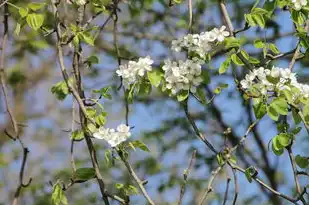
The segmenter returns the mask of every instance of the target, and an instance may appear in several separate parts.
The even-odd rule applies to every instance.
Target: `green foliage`
[[[267,113],[272,120],[277,121],[280,115],[287,115],[288,113],[288,104],[286,100],[278,97],[278,98],[273,99],[273,101],[267,107]]]
[[[253,8],[249,14],[245,14],[245,19],[247,23],[251,26],[261,26],[259,27],[264,28],[265,26],[265,22],[266,22],[268,18],[271,13],[266,10],[262,8]]]
[[[65,81],[60,81],[62,82],[59,82],[52,86],[51,91],[56,97],[57,99],[62,101],[63,100],[64,100],[69,93],[69,89]]]
[[[81,130],[76,130],[72,132],[71,136],[71,140],[78,141],[80,141],[84,139],[84,132]]]
[[[108,87],[104,87],[99,90],[93,90],[94,93],[98,93],[99,94],[103,97],[107,99],[111,100],[112,98],[111,94],[109,93],[111,88],[111,86],[106,86]]]
[[[230,66],[231,62],[231,58],[229,57],[222,63],[221,64],[219,68],[219,74],[222,74],[226,72]]]
[[[250,183],[252,182],[252,178],[258,174],[256,168],[252,166],[248,167],[245,171],[245,175],[247,179]]]
[[[129,196],[138,194],[139,192],[137,188],[135,186],[131,185],[126,185],[119,183],[118,182],[115,186],[118,190],[122,192],[125,196]]]
[[[56,182],[53,186],[53,189],[51,199],[53,205],[59,205],[64,204],[62,205],[67,205],[68,203],[66,196],[65,196],[63,191],[62,188],[61,184],[58,180],[57,183]]]
[[[147,73],[148,78],[151,84],[152,85],[156,87],[158,87],[160,84],[163,77],[163,74],[161,70],[155,69],[157,70],[155,70],[148,72]]]
[[[78,168],[74,174],[73,177],[74,182],[77,183],[82,183],[86,181],[90,180],[96,177],[95,169],[93,168]]]
[[[295,158],[296,163],[300,168],[304,169],[308,167],[309,163],[309,158],[307,157],[303,157],[299,155],[298,154]]]
[[[130,147],[135,150],[135,148],[138,148],[146,152],[150,152],[150,151],[146,144],[145,145],[142,141],[138,140],[134,140],[136,141],[133,141],[129,143]]]
[[[254,98],[253,103],[254,101],[253,106],[253,108],[255,115],[257,119],[260,119],[266,114],[267,110],[266,104],[263,100],[263,99],[258,98]]]
[[[177,95],[177,99],[180,103],[181,102],[187,99],[189,95],[189,90],[181,90]]]

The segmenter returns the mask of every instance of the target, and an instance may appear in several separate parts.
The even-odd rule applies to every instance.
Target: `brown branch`
[[[224,196],[224,199],[222,205],[225,205],[227,201],[229,189],[229,187],[231,179],[228,175],[226,183],[226,188]]]
[[[189,112],[188,107],[188,103],[186,99],[186,102],[183,103],[184,109],[186,116],[190,123],[194,131],[197,136],[198,137],[202,140],[209,149],[216,154],[218,154],[218,152],[214,147],[202,134],[199,130],[195,122],[192,118]]]
[[[296,199],[294,199],[272,188],[264,182],[259,178],[256,176],[252,176],[253,181],[254,180],[261,185],[261,186],[269,191],[275,195],[276,195],[287,200],[288,201],[292,202],[293,204],[297,204],[297,200],[298,201],[300,200],[298,196]],[[228,161],[229,166],[234,169],[235,169],[245,174],[246,171],[242,168]]]
[[[184,196],[187,183],[187,178],[189,175],[192,169],[195,162],[196,156],[196,150],[194,150],[192,154],[188,169],[185,170],[183,174],[184,181],[181,187],[179,201],[178,200],[178,205],[181,205],[182,203],[183,196]]]
[[[209,180],[207,188],[200,201],[200,202],[197,204],[202,205],[204,201],[207,197],[209,193],[213,191],[212,184],[214,183],[214,179],[215,179],[219,172],[222,168],[224,166],[219,166],[216,170],[212,171],[211,176]]]
[[[56,22],[56,26],[55,24],[56,29],[57,39],[57,53],[58,59],[63,77],[70,91],[73,95],[77,102],[78,102],[80,110],[80,115],[82,126],[83,129],[86,130],[86,126],[87,120],[91,121],[94,125],[95,124],[94,120],[90,118],[88,120],[87,115],[87,112],[82,99],[84,97],[79,95],[84,93],[80,90],[79,89],[80,93],[68,82],[69,78],[66,68],[64,64],[63,53],[61,43],[61,36],[62,36],[60,23],[59,21],[57,3],[55,0],[52,1],[53,12]],[[89,133],[85,132],[85,138],[91,159],[92,164],[96,174],[97,181],[99,185],[101,194],[104,202],[107,205],[109,205],[108,195],[106,194],[105,185],[102,175],[100,173],[99,167],[96,156],[96,153],[92,142]],[[77,87],[79,88],[82,86],[78,85]]]
[[[150,205],[155,205],[155,204],[152,199],[151,199],[144,186],[144,185],[143,181],[139,179],[139,178],[128,161],[127,160],[121,151],[118,151],[118,154],[126,167],[129,173],[134,180],[137,184],[140,190],[147,201]]]
[[[238,197],[239,188],[238,183],[237,173],[235,169],[233,167],[232,169],[234,181],[234,196],[232,205],[235,205]]]
[[[23,150],[23,157],[19,173],[19,183],[14,195],[14,199],[13,200],[12,205],[17,205],[20,195],[22,188],[29,186],[32,180],[32,178],[30,178],[28,182],[24,184],[24,175],[27,158],[29,152],[28,148],[25,147],[22,141],[19,137],[19,131],[17,122],[13,113],[13,111],[10,106],[7,89],[6,85],[5,74],[5,58],[6,46],[8,39],[8,33],[9,29],[8,20],[9,13],[7,1],[4,1],[2,5],[0,6],[4,5],[4,18],[3,22],[4,30],[2,42],[1,47],[0,68],[0,72],[1,84],[3,92],[6,105],[6,108],[12,124],[14,131],[14,135],[9,134],[5,129],[5,132],[10,138],[14,140],[18,140],[18,141],[20,145]]]

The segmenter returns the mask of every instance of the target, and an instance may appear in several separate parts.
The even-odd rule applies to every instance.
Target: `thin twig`
[[[74,157],[74,140],[75,139],[71,138],[71,143],[70,152],[71,163],[72,171],[72,175],[74,175],[76,171],[76,167]],[[72,119],[71,132],[71,136],[72,138],[73,131],[74,133],[75,116],[75,101],[73,98],[72,107]]]
[[[63,53],[61,45],[61,37],[62,35],[60,23],[59,21],[57,4],[56,0],[52,1],[53,12],[56,22],[56,26],[55,24],[56,29],[57,39],[57,54],[60,67],[63,77],[70,91],[71,92],[78,103],[80,108],[80,113],[82,126],[84,130],[85,130],[86,123],[85,125],[86,120],[88,120],[95,124],[94,120],[91,118],[87,119],[87,112],[82,99],[81,97],[74,87],[74,86],[70,85],[69,81],[69,77],[66,68],[64,64]],[[103,178],[100,172],[95,150],[92,142],[89,133],[85,132],[85,138],[90,155],[92,164],[96,174],[97,181],[99,185],[101,194],[104,202],[107,205],[109,205],[109,202],[107,194],[106,196],[105,184],[103,180]]]
[[[212,171],[211,176],[209,180],[207,188],[200,201],[200,202],[197,204],[202,205],[204,201],[207,197],[209,193],[213,191],[212,184],[214,183],[214,179],[215,179],[219,172],[222,168],[222,166],[219,166],[216,170]]]
[[[184,109],[186,116],[190,123],[194,131],[197,136],[198,137],[205,143],[210,150],[216,154],[218,154],[218,152],[213,146],[206,138],[206,137],[203,136],[196,125],[195,121],[192,118],[189,112],[188,107],[188,102],[186,102],[188,101],[184,102],[183,107],[184,105]]]
[[[134,180],[137,184],[140,190],[145,198],[148,202],[149,204],[153,205],[155,204],[152,199],[151,199],[144,186],[144,185],[143,181],[139,179],[139,178],[128,161],[127,160],[121,151],[118,151],[118,153],[121,159],[124,163],[129,173]]]
[[[232,169],[234,181],[234,196],[232,205],[235,205],[238,197],[239,188],[238,183],[237,173],[235,169],[233,167]]]
[[[289,201],[293,203],[293,204],[297,204],[297,200],[298,202],[299,200],[298,198],[294,199],[276,190],[275,190],[268,185],[256,176],[252,176],[252,179],[256,181],[258,183],[264,188],[271,192],[272,193]],[[245,174],[246,171],[242,168],[236,165],[229,162],[228,163],[230,167],[239,171]]]
[[[179,201],[178,200],[178,205],[181,205],[182,203],[183,196],[184,196],[187,183],[187,178],[189,175],[192,169],[195,162],[196,156],[196,150],[194,150],[192,154],[191,159],[189,164],[188,169],[185,170],[183,175],[184,181],[181,187]]]
[[[192,0],[188,0],[188,6],[189,20],[188,27],[189,33],[192,33],[192,28],[193,14],[192,4]]]
[[[225,205],[227,201],[229,189],[229,187],[231,179],[228,175],[226,183],[226,188],[224,196],[224,199],[222,205]]]

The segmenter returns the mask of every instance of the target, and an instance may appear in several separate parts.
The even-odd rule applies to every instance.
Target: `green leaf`
[[[16,23],[16,26],[14,32],[15,35],[19,36],[21,28],[21,24],[20,23]]]
[[[142,142],[139,140],[137,140],[130,143],[136,148],[138,148],[146,152],[150,152],[150,151],[146,145]]]
[[[295,128],[290,132],[294,135],[297,135],[302,129],[302,127],[297,127]]]
[[[59,82],[53,86],[52,85],[51,91],[56,97],[59,100],[64,100],[69,93],[69,90],[65,82],[64,81],[60,81],[62,82]]]
[[[94,39],[95,41],[94,37],[92,37],[90,33],[86,32],[82,32],[84,33],[80,33],[81,36],[84,42],[92,46],[94,46]]]
[[[74,182],[79,183],[81,183],[87,181],[96,177],[95,169],[93,168],[79,168],[79,170],[78,168],[74,174],[73,178]]]
[[[256,14],[252,16],[252,17],[257,24],[262,28],[266,27],[265,26],[265,20],[263,15],[259,14]]]
[[[96,110],[93,108],[90,107],[86,108],[87,115],[90,117],[95,117],[96,113]]]
[[[284,151],[284,150],[280,143],[279,142],[278,138],[277,137],[277,136],[273,138],[272,141],[272,149],[275,155],[276,154],[278,156],[282,155]]]
[[[222,166],[225,162],[224,158],[222,154],[223,153],[221,153],[217,154],[216,158],[217,156],[217,161],[220,166]]]
[[[231,63],[231,58],[229,57],[220,65],[219,70],[219,74],[221,74],[225,73],[228,69]]]
[[[54,184],[53,187],[51,199],[53,205],[58,205],[62,204],[67,205],[68,203],[67,204],[67,199],[63,192],[62,187],[59,181],[56,181],[58,182]]]
[[[259,60],[253,57],[249,57],[249,61],[248,59],[249,63],[255,64],[259,64],[261,62]]]
[[[160,84],[163,77],[163,73],[160,70],[156,69],[157,70],[153,70],[149,72],[147,72],[147,74],[148,78],[151,84],[152,85],[156,87],[158,87]]]
[[[199,101],[201,101],[204,105],[207,104],[205,91],[204,90],[202,87],[198,87],[196,93],[195,92],[197,99],[198,97]]]
[[[241,45],[240,40],[234,37],[227,37],[226,39],[225,37],[224,44],[225,42],[225,47],[226,49],[233,48],[239,48]]]
[[[98,64],[99,62],[99,58],[96,56],[95,55],[91,55],[91,56],[87,58],[86,62],[90,68],[92,65],[93,64]]]
[[[278,113],[282,115],[287,115],[288,113],[288,104],[286,100],[282,98],[276,98],[270,103],[270,107],[271,107]]]
[[[247,179],[249,182],[250,183],[252,183],[252,178],[250,170],[250,168],[247,168],[245,171],[245,175]]]
[[[254,103],[253,107],[255,115],[257,119],[261,119],[266,113],[267,112],[266,109],[266,103],[264,102],[260,99],[254,99]]]
[[[206,70],[202,70],[202,72],[203,84],[209,84],[211,80],[210,77],[209,72]]]
[[[187,90],[181,90],[177,95],[177,99],[179,102],[183,101],[187,99],[189,95],[189,91]]]
[[[303,169],[308,167],[309,163],[309,159],[305,157],[303,157],[299,155],[298,154],[295,158],[296,163],[299,167]]]
[[[279,117],[279,113],[272,107],[271,106],[267,106],[267,113],[272,120],[277,121],[278,121]]]
[[[302,13],[303,12],[295,11],[297,10],[292,10],[291,15],[291,19],[292,17],[293,22],[299,25],[301,25],[305,23],[305,19]]]
[[[107,116],[106,112],[101,112],[100,114],[95,117],[95,122],[100,126],[104,126],[106,122],[106,114]]]
[[[144,96],[150,94],[152,90],[152,87],[149,81],[143,81],[139,86],[139,93],[138,93],[139,95]]]
[[[292,113],[293,119],[296,125],[300,123],[302,120],[299,114],[298,115],[298,111],[294,108],[292,106]]]
[[[44,19],[44,15],[40,14],[32,13],[27,15],[26,20],[27,24],[34,30],[36,31],[43,25]]]
[[[109,149],[108,148],[105,152],[105,158],[107,166],[110,166],[112,164],[110,159],[112,159],[111,150]]]
[[[244,65],[244,64],[240,58],[235,54],[232,54],[231,57],[231,59],[233,62],[234,63],[237,65],[241,66]]]
[[[46,5],[45,3],[41,3],[34,2],[30,3],[26,6],[33,11],[36,11],[40,9]]]
[[[24,8],[20,7],[18,11],[21,17],[23,18],[27,16],[29,11],[28,8]]]
[[[111,86],[106,86],[108,87],[104,87],[99,90],[93,90],[94,93],[98,93],[102,96],[107,99],[110,99],[111,101],[112,97],[111,94],[109,92],[111,88]]]
[[[284,133],[280,133],[280,134],[276,136],[278,141],[282,147],[288,147],[286,146],[290,145],[292,136],[290,134]]]
[[[272,43],[271,43],[268,45],[270,50],[275,54],[279,54],[280,52],[276,45]]]
[[[265,47],[265,43],[260,39],[256,39],[254,42],[254,47],[259,48],[264,48]]]
[[[80,141],[84,139],[84,132],[81,130],[76,130],[72,132],[71,136],[71,140],[78,141]]]
[[[90,123],[88,123],[87,126],[88,131],[92,133],[95,133],[97,130],[96,126],[94,124]]]

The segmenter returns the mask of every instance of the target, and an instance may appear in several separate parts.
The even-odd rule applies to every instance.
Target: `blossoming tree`
[[[72,0],[26,1],[2,0],[0,6],[2,17],[2,38],[0,63],[3,107],[3,151],[0,156],[0,170],[3,174],[1,190],[4,204],[130,204],[309,204],[308,183],[309,155],[308,148],[309,120],[309,85],[306,81],[306,69],[308,65],[309,31],[309,6],[307,0],[224,1],[144,0]],[[13,158],[10,150],[13,143],[9,139],[20,144]],[[58,76],[59,81],[51,85],[47,79],[52,76]],[[41,111],[38,122],[29,117],[36,114],[37,110]],[[61,156],[55,160],[47,154]],[[151,113],[145,120],[142,114]],[[59,123],[52,123],[54,117],[58,119]],[[291,40],[292,46],[286,45]],[[53,150],[54,146],[62,149]],[[51,126],[50,132],[45,131]]]

